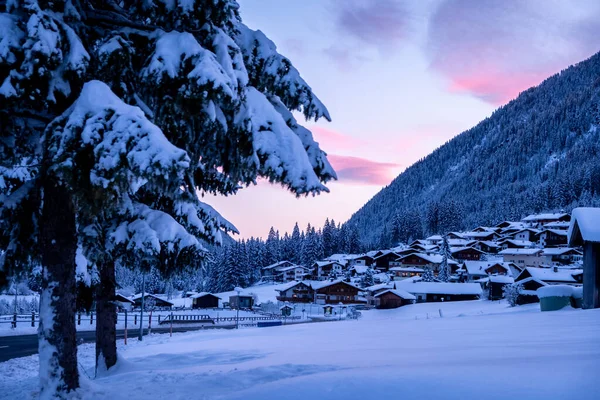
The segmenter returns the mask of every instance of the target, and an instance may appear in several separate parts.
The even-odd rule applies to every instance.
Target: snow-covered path
[[[600,387],[600,310],[570,310],[540,314],[538,304],[510,309],[504,304],[477,301],[472,302],[414,305],[395,310],[367,312],[362,320],[308,324],[260,329],[190,333],[173,336],[155,336],[141,344],[131,340],[126,349],[120,344],[121,354],[126,360],[108,374],[84,383],[84,398],[97,399],[290,399],[378,399],[385,397],[403,399],[503,399],[512,398],[535,399],[597,399]],[[37,355],[0,364],[0,399],[35,397]],[[80,348],[80,361],[90,375],[93,361],[93,346],[84,344]],[[445,318],[439,318],[439,307]]]

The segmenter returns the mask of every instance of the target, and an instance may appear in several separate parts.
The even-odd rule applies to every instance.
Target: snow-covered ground
[[[269,328],[232,331],[212,331],[177,334],[170,338],[166,335],[151,335],[142,344],[132,339],[126,347],[119,341],[121,362],[113,371],[90,380],[85,375],[93,376],[93,345],[86,344],[79,347],[79,359],[83,368],[83,399],[148,399],[153,398],[186,399],[345,399],[502,399],[596,399],[600,390],[600,339],[600,310],[569,310],[541,313],[538,304],[509,308],[502,302],[473,301],[469,302],[418,304],[394,310],[364,312],[361,320],[295,325]],[[35,399],[37,387],[37,355],[0,363],[0,399]]]

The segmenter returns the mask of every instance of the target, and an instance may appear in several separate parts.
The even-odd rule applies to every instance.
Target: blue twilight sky
[[[568,66],[589,57],[600,49],[600,0],[311,0],[239,0],[242,20],[251,28],[263,31],[293,63],[329,110],[333,121],[305,122],[337,171],[340,180],[328,185],[331,193],[300,199],[280,187],[261,182],[230,197],[205,197],[207,201],[239,228],[242,237],[266,236],[270,227],[290,232],[296,220],[303,229],[309,222],[321,227],[326,217],[343,222],[404,169],[453,137],[477,123],[525,89]]]

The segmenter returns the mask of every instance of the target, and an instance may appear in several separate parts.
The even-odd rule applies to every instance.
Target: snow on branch
[[[266,177],[272,182],[280,182],[298,195],[310,193],[316,193],[329,190],[321,182],[315,172],[299,136],[291,130],[281,116],[265,96],[253,87],[247,87],[245,94],[246,99],[236,119],[236,124],[252,134],[252,143],[254,151],[254,164],[260,175]]]
[[[235,41],[242,50],[243,54],[250,77],[250,84],[267,94],[276,94],[289,109],[301,111],[307,120],[313,118],[317,120],[322,117],[331,122],[329,113],[326,107],[313,93],[311,88],[301,77],[298,71],[292,64],[290,60],[278,53],[276,45],[259,30],[253,31],[239,21],[236,27],[239,33],[235,37]]]

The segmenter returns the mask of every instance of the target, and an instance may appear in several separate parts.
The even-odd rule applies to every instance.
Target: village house
[[[457,248],[451,248],[450,251],[453,258],[460,261],[471,260],[480,260],[485,253],[473,247],[459,247]]]
[[[363,289],[363,294],[367,303],[367,305],[372,306],[376,305],[375,295],[386,290],[395,288],[395,285],[392,281],[387,283],[383,283],[377,284],[367,287]]]
[[[276,298],[278,301],[296,303],[310,303],[314,301],[314,291],[310,284],[306,282],[293,282],[288,285],[282,288],[275,290],[280,293]]]
[[[472,231],[471,232],[467,232],[463,233],[463,237],[467,239],[481,241],[493,241],[499,238],[500,236],[499,234],[493,231],[476,232]]]
[[[220,297],[210,293],[206,292],[202,292],[196,294],[192,296],[192,309],[215,308],[219,308],[219,303]]]
[[[294,265],[282,268],[278,268],[277,275],[275,280],[281,282],[285,282],[298,281],[303,279],[310,274],[309,270],[302,266]]]
[[[539,301],[536,291],[543,286],[561,284],[576,286],[581,286],[582,273],[582,269],[568,269],[556,267],[548,268],[527,267],[515,278],[515,282],[522,285],[521,295],[519,297],[518,303],[523,304],[535,302]]]
[[[404,290],[414,295],[417,303],[428,302],[460,301],[467,300],[475,300],[479,299],[482,293],[482,289],[480,283],[457,283],[435,282],[426,282],[404,281],[401,285],[397,284],[397,288]]]
[[[363,290],[354,285],[340,279],[333,281],[314,282],[310,284],[314,292],[315,299],[314,303],[319,304],[336,304],[341,303],[345,304],[360,303],[365,303],[366,299],[359,298],[359,292]]]
[[[395,263],[399,264],[398,266],[405,268],[417,268],[421,269],[430,268],[435,273],[439,271],[439,267],[443,259],[442,255],[434,254],[414,253],[401,258]],[[448,259],[448,263],[452,270],[456,270],[458,267],[458,263],[452,259]]]
[[[535,248],[513,248],[500,251],[498,254],[502,256],[505,263],[513,263],[519,266],[539,266],[543,264],[546,258],[542,257],[543,250]]]
[[[506,249],[527,248],[531,248],[535,247],[535,243],[525,240],[520,240],[507,238],[496,242],[503,247],[502,248],[502,249]]]
[[[394,281],[395,280],[401,280],[406,279],[412,277],[421,277],[425,269],[417,267],[391,267],[389,271]]]
[[[563,230],[555,229],[545,229],[540,233],[539,238],[540,245],[543,247],[550,247],[567,246],[567,231]]]
[[[477,241],[471,246],[475,248],[476,248],[485,253],[491,254],[495,254],[499,252],[502,248],[503,247],[496,242],[492,241]]]
[[[462,268],[458,270],[464,280],[468,282],[476,281],[482,278],[485,278],[491,275],[512,275],[509,266],[499,262],[489,261],[465,261]]]
[[[238,294],[229,296],[229,304],[230,308],[235,309],[247,309],[251,310],[254,305],[254,297],[251,295]]]
[[[571,216],[566,213],[546,213],[542,214],[538,214],[530,215],[522,219],[522,222],[526,224],[531,227],[543,227],[544,224],[555,222],[568,222],[571,220]]]
[[[261,269],[261,276],[264,281],[277,281],[281,276],[279,273],[280,269],[292,266],[295,266],[295,264],[287,260],[283,260],[262,268]]]
[[[118,293],[116,293],[115,298],[115,302],[119,310],[125,310],[130,311],[135,304],[135,302],[131,299]]]
[[[443,237],[440,235],[434,235],[430,236],[425,239],[428,245],[440,245],[443,241]]]
[[[374,258],[373,266],[376,270],[380,271],[387,272],[391,266],[390,263],[396,260],[402,256],[390,250],[386,250],[379,255]]]
[[[515,240],[520,241],[536,242],[539,240],[540,230],[532,228],[526,228],[508,235],[511,238]]]
[[[314,280],[323,280],[328,279],[331,277],[335,277],[340,276],[343,272],[344,266],[338,262],[334,261],[318,261],[313,264],[312,271],[312,276]]]
[[[376,308],[381,309],[392,309],[400,307],[409,304],[413,304],[416,300],[415,296],[403,290],[397,289],[388,289],[375,294],[375,304]]]
[[[349,260],[348,266],[350,267],[359,266],[364,266],[368,267],[372,265],[373,261],[373,257],[370,256],[366,254],[362,254],[360,255],[355,255],[351,256],[348,260]]]
[[[578,250],[572,248],[564,247],[557,247],[553,248],[548,248],[544,249],[542,255],[545,259],[544,264],[551,265],[558,264],[562,265],[566,265],[581,261],[583,258],[583,254]]]
[[[150,309],[159,310],[167,310],[172,309],[173,303],[157,295],[146,293],[144,296],[144,308],[150,310]],[[132,297],[135,307],[141,307],[142,299],[142,294],[137,294]]]

